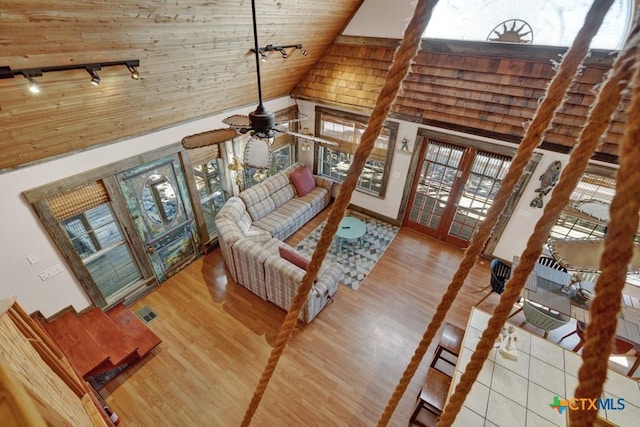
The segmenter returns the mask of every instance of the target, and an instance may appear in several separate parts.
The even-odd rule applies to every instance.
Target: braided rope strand
[[[575,391],[575,398],[597,398],[601,396],[608,369],[608,359],[616,333],[617,317],[620,311],[622,291],[625,284],[627,267],[633,255],[634,247],[633,236],[638,229],[640,203],[640,123],[636,118],[640,115],[640,56],[637,55],[632,85],[632,98],[629,110],[629,115],[620,149],[620,166],[616,178],[616,191],[610,207],[611,217],[600,262],[601,274],[596,284],[595,297],[591,304],[590,313],[591,320],[588,325],[582,357],[583,363],[578,374],[579,384]],[[597,416],[597,410],[570,411],[570,421],[572,426],[580,427],[593,425]]]
[[[566,55],[558,71],[551,82],[545,97],[539,106],[530,124],[499,190],[484,220],[480,225],[455,273],[406,369],[395,390],[377,426],[383,426],[387,424],[391,414],[395,409],[427,351],[435,335],[444,321],[446,315],[474,264],[483,249],[507,203],[534,150],[540,144],[543,135],[551,122],[571,83],[581,62],[587,53],[590,41],[597,31],[612,0],[597,1],[597,13],[589,12],[587,22],[593,22],[592,27],[580,31],[574,44]],[[447,425],[453,422],[462,404],[463,399],[457,403],[457,409],[447,404],[450,420],[441,425]]]
[[[242,422],[243,427],[249,426],[295,326],[301,310],[306,302],[311,288],[332,241],[340,221],[343,217],[366,161],[371,153],[402,82],[409,71],[411,61],[417,52],[425,29],[437,0],[419,0],[400,46],[396,50],[394,58],[365,130],[357,147],[351,166],[329,213],[326,224],[322,232],[305,274],[277,336],[271,353]]]

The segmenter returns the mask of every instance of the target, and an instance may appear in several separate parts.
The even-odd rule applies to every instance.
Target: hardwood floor
[[[333,301],[310,325],[298,324],[253,420],[254,426],[368,426],[375,425],[416,347],[462,255],[462,250],[403,228],[357,292],[341,285]],[[103,389],[102,394],[126,426],[224,426],[239,425],[272,348],[272,343],[286,312],[262,300],[228,278],[220,251],[216,250],[193,263],[161,285],[158,289],[131,307],[134,311],[147,304],[159,315],[147,325],[162,339],[162,343],[142,363],[127,370]],[[489,284],[489,262],[479,259],[448,317],[449,322],[464,328],[472,305],[482,297],[477,291]],[[391,420],[391,425],[407,425],[437,341],[430,350]],[[287,241],[295,245],[326,217],[326,210]],[[483,308],[491,309],[499,299],[495,295],[483,302]]]

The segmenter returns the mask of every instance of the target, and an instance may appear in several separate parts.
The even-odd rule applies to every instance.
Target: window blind
[[[90,183],[55,196],[45,199],[53,213],[58,220],[64,220],[80,214],[86,211],[96,207],[109,201],[109,196],[101,180],[96,182]]]

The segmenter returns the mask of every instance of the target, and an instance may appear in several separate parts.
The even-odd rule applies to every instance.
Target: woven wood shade
[[[47,202],[53,213],[58,220],[65,220],[109,201],[109,197],[101,180],[74,189],[56,196],[46,199]]]
[[[192,164],[195,165],[199,165],[207,163],[212,160],[217,159],[220,155],[219,149],[217,144],[187,150]]]

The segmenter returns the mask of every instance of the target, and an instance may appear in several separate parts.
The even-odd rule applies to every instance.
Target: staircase
[[[111,371],[118,368],[126,366],[144,357],[162,341],[133,313],[123,305],[119,304],[107,312],[95,307],[81,315],[69,312],[44,325],[44,328],[65,354],[75,369],[84,379]]]

